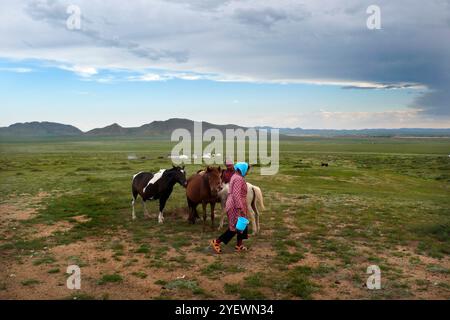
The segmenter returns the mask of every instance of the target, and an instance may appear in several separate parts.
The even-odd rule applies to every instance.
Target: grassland
[[[202,231],[201,224],[189,225],[186,220],[186,202],[183,189],[177,185],[166,208],[164,225],[157,224],[157,203],[147,204],[155,219],[144,220],[142,208],[137,205],[138,221],[131,221],[130,199],[130,183],[132,174],[144,170],[152,171],[171,166],[167,155],[173,145],[166,141],[145,139],[109,139],[10,141],[0,141],[0,298],[17,299],[178,299],[218,298],[229,299],[407,299],[450,299],[450,139],[342,138],[300,138],[281,141],[280,173],[270,177],[260,176],[257,168],[248,176],[249,181],[260,186],[264,193],[266,208],[261,219],[262,233],[248,240],[250,251],[237,255],[230,244],[221,256],[214,255],[208,246],[208,240],[220,234],[217,230]],[[82,272],[82,290],[73,291],[66,288],[66,267],[71,264],[80,265]],[[367,266],[374,264],[382,269],[382,290],[369,290],[365,287]],[[200,166],[187,166],[188,174],[195,172]],[[137,159],[129,160],[128,155],[136,155]],[[327,162],[329,167],[321,167],[321,162]]]

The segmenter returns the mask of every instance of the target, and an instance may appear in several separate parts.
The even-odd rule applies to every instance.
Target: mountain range
[[[164,121],[156,121],[137,127],[123,127],[116,123],[110,125],[102,128],[98,128],[85,132],[71,125],[49,122],[36,122],[16,123],[7,127],[0,127],[0,137],[35,137],[94,136],[102,137],[107,136],[170,136],[175,129],[182,128],[186,129],[192,133],[194,126],[194,121],[187,119],[174,118]],[[247,128],[231,124],[223,125],[219,125],[206,122],[202,122],[202,127],[203,131],[213,128],[217,129],[224,133],[226,129],[245,129]]]
[[[6,127],[0,127],[0,137],[62,137],[91,136],[103,137],[108,136],[156,136],[154,137],[170,136],[173,130],[180,128],[186,129],[192,133],[194,120],[173,118],[163,121],[154,121],[138,127],[123,127],[116,123],[110,125],[102,128],[98,128],[84,132],[74,126],[70,125],[51,122],[36,122],[16,123]],[[281,134],[287,136],[395,136],[426,136],[433,137],[450,136],[450,128],[438,129],[422,128],[376,129],[344,130],[320,129],[284,128],[278,128]],[[207,122],[202,122],[203,131],[214,127],[224,133],[226,129],[246,129],[248,128],[232,124],[222,125],[214,124]],[[255,129],[273,129],[273,127],[255,127]]]

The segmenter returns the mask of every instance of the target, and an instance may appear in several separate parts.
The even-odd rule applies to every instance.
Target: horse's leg
[[[220,224],[218,230],[221,230],[223,228],[224,220],[226,215],[225,208],[225,203],[224,199],[221,198],[221,208],[220,215],[221,213]]]
[[[206,218],[207,204],[206,202],[202,202],[203,214],[203,231],[205,231],[206,223]]]
[[[146,206],[146,202],[142,199],[142,203],[144,210],[144,216],[149,219],[150,217],[150,215],[148,211]]]
[[[164,221],[163,211],[167,200],[168,198],[166,196],[162,196],[160,199],[159,204],[159,212],[158,221],[159,223],[163,223]]]
[[[135,220],[136,219],[135,210],[135,198],[133,198],[131,203],[132,207],[132,220]]]
[[[257,228],[255,218],[255,214],[252,208],[249,205],[248,209],[250,217],[250,219],[252,223],[252,234],[255,235],[257,234]]]
[[[255,203],[251,203],[253,204],[251,205],[255,215],[256,225],[256,230],[258,234],[260,231],[260,225],[259,216],[259,212],[257,208]]]
[[[191,224],[195,223],[194,214],[194,205],[192,201],[187,197],[188,209],[188,220],[190,224]]]
[[[131,203],[132,207],[132,220],[135,220],[136,219],[135,210],[135,201],[137,197],[138,193],[134,190],[134,187],[132,190],[133,198]]]
[[[215,213],[214,214],[215,207],[216,202],[215,204],[215,202],[211,202],[210,204],[211,208],[211,228],[214,229],[214,223]]]
[[[190,202],[190,201],[187,197],[188,209],[188,219],[187,219],[189,223],[192,223],[192,210]]]
[[[195,224],[196,222],[197,216],[198,218],[197,205],[194,205],[192,208],[192,221],[191,219],[192,224]]]
[[[200,217],[197,210],[196,209],[195,207],[194,214],[195,214],[194,217],[195,219],[200,218]]]

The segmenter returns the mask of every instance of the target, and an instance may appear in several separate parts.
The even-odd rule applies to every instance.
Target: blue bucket
[[[244,231],[249,223],[249,220],[244,217],[239,217],[237,221],[236,228],[239,231]]]

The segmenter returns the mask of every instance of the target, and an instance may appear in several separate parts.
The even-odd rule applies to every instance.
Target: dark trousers
[[[248,239],[248,225],[243,232],[232,231],[229,229],[226,230],[218,239],[219,241],[224,243],[227,244],[234,236],[237,232],[237,243],[240,244],[244,239]]]

